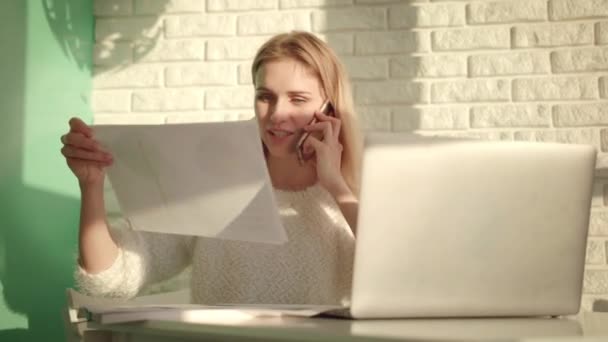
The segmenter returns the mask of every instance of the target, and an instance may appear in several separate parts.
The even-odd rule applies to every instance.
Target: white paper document
[[[107,175],[114,189],[121,211],[134,229],[154,232],[201,236],[224,239],[268,243],[283,243],[288,240],[280,220],[270,180],[266,166],[256,120],[241,121],[156,125],[93,125],[94,136],[114,157],[114,164],[107,169]]]
[[[186,303],[181,300],[182,294],[160,294],[138,297],[127,301],[115,299],[90,297],[71,289],[67,289],[68,313],[71,324],[88,321],[92,321],[103,324],[119,323],[148,320],[178,321],[182,322],[197,323],[227,324],[256,318],[267,317],[295,316],[300,317],[310,317],[317,316],[340,307],[328,305],[279,305],[275,304],[263,305],[244,304],[216,305],[202,305]]]

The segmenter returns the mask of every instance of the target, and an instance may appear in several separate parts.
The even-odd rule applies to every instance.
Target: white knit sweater
[[[136,296],[143,287],[174,276],[192,264],[191,292],[192,302],[201,304],[236,303],[313,304],[346,305],[350,296],[354,248],[354,237],[338,206],[329,193],[318,184],[301,191],[274,190],[282,222],[288,236],[288,242],[282,245],[274,245],[134,231],[122,220],[117,224],[111,224],[111,233],[120,248],[118,257],[111,267],[97,274],[90,274],[77,265],[76,281],[81,291],[96,296],[130,298]]]

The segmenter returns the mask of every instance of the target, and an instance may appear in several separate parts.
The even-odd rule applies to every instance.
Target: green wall
[[[79,196],[76,180],[71,174],[59,152],[61,145],[58,138],[67,130],[67,121],[72,116],[79,116],[90,122],[92,116],[89,103],[91,83],[91,70],[93,31],[92,0],[1,0],[0,5],[0,43],[2,47],[0,55],[0,289],[0,341],[64,341],[62,310],[65,303],[65,288],[73,286],[72,274],[77,247]]]

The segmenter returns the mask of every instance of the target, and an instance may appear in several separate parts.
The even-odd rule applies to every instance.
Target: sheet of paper
[[[278,317],[285,316],[312,317],[341,307],[325,305],[312,305],[248,304],[202,305],[183,303],[183,295],[176,296],[172,294],[160,294],[139,297],[129,300],[110,299],[87,296],[69,288],[67,292],[70,322],[75,323],[91,320],[104,324],[149,320],[177,321],[195,323],[229,323],[238,320],[245,320],[263,317]]]
[[[256,119],[244,121],[157,125],[93,125],[95,138],[114,155],[114,163],[107,172],[122,212],[134,229],[154,232],[201,236],[224,239],[278,244],[286,242],[287,238],[279,217],[271,184],[265,163]]]

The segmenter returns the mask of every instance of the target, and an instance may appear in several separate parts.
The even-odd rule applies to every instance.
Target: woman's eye
[[[259,100],[263,101],[267,101],[270,100],[270,96],[266,94],[260,94],[255,97]]]
[[[295,97],[292,101],[296,103],[302,103],[306,102],[306,99],[296,98]]]

